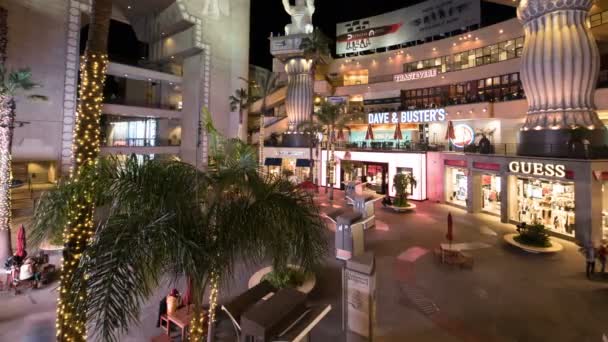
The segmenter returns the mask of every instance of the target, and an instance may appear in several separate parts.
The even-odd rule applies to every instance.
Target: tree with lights
[[[308,141],[309,149],[309,167],[311,178],[317,180],[316,185],[320,185],[315,172],[316,166],[313,159],[313,148],[322,142],[319,141],[318,134],[323,132],[323,126],[312,120],[307,120],[300,123],[297,128],[300,131],[308,135],[309,137]]]
[[[282,269],[289,263],[295,263],[307,270],[313,270],[324,257],[327,249],[323,223],[311,196],[287,180],[259,173],[255,150],[238,139],[220,142],[211,152],[209,168],[205,172],[183,162],[151,160],[140,163],[133,156],[124,163],[110,157],[82,169],[81,177],[70,180],[42,197],[34,217],[32,239],[41,241],[50,228],[61,224],[73,208],[69,198],[86,193],[101,211],[94,238],[79,260],[78,276],[70,278],[71,283],[64,283],[65,297],[73,307],[85,309],[93,338],[105,341],[117,341],[137,322],[142,307],[165,279],[184,277],[190,279],[194,315],[190,327],[190,341],[201,341],[213,326],[220,285],[229,281],[238,262],[257,263],[272,259],[275,269]],[[84,272],[87,276],[88,298],[83,302],[76,290],[85,285]],[[208,321],[202,313],[206,290],[210,292]]]
[[[0,261],[3,263],[6,259],[12,255],[10,227],[11,229],[11,191],[12,175],[11,168],[12,160],[11,155],[13,135],[14,134],[16,111],[16,104],[15,97],[19,92],[31,90],[39,85],[32,81],[32,72],[27,68],[9,71],[6,65],[7,54],[6,49],[8,28],[7,27],[7,10],[0,8]],[[33,99],[46,99],[46,97],[39,95],[29,95],[28,98]]]
[[[79,182],[83,169],[96,164],[100,149],[100,120],[103,101],[103,91],[108,61],[107,51],[109,28],[112,11],[112,0],[93,0],[91,18],[85,52],[81,60],[79,97],[72,149],[73,165],[70,176],[72,182]],[[84,275],[78,268],[83,254],[94,235],[94,194],[88,191],[84,191],[69,198],[69,209],[63,234],[64,245],[60,284],[60,292],[57,310],[57,341],[87,341],[86,321],[87,314],[84,308],[76,305],[69,299],[78,296],[85,303],[87,299],[87,286]],[[74,287],[70,284],[80,284],[80,287]]]

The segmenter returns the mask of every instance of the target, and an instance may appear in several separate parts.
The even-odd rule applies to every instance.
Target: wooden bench
[[[240,295],[232,299],[229,303],[222,305],[221,309],[226,313],[232,324],[236,333],[238,341],[240,340],[241,330],[240,322],[241,320],[241,316],[251,307],[271,294],[277,291],[268,281],[263,281],[246,291]]]

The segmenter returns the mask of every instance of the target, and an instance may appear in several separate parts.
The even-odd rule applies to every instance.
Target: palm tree
[[[329,47],[331,40],[326,36],[317,28],[315,28],[312,34],[302,40],[300,47],[304,54],[305,58],[313,60],[312,69],[312,74],[314,78],[316,72],[316,68],[320,61],[321,62],[324,56],[329,56],[331,53]]]
[[[81,79],[79,93],[78,113],[74,127],[74,139],[72,151],[74,160],[71,175],[75,183],[81,176],[81,169],[92,166],[97,162],[100,149],[100,121],[103,98],[103,91],[108,60],[107,51],[107,45],[112,6],[112,0],[93,0],[92,11],[86,48],[81,63],[80,75]],[[92,198],[87,191],[69,199],[72,203],[64,231],[64,245],[62,269],[60,298],[58,304],[57,328],[59,341],[86,341],[86,314],[83,309],[73,306],[69,299],[74,294],[87,300],[87,286],[83,278],[79,281],[73,277],[83,277],[82,273],[77,269],[83,253],[94,233],[94,205]],[[68,287],[73,283],[81,283],[81,288]]]
[[[335,169],[335,147],[336,131],[343,129],[348,129],[347,125],[362,117],[362,112],[349,112],[343,104],[334,104],[327,102],[323,102],[317,112],[313,115],[317,123],[323,127],[325,136],[327,136],[328,146],[330,150],[329,160],[327,165],[329,182],[328,183],[330,187],[329,192],[329,199],[333,201],[333,193],[335,177],[334,173]]]
[[[10,229],[11,221],[11,186],[12,178],[11,167],[12,161],[11,154],[15,123],[16,112],[15,95],[21,91],[27,91],[40,86],[32,81],[32,74],[30,69],[26,68],[13,71],[7,71],[4,65],[0,65],[0,260],[5,260],[12,254]],[[46,99],[46,97],[39,95],[29,95],[28,98],[33,99]]]
[[[243,110],[247,108],[251,103],[251,98],[248,93],[246,89],[240,88],[235,91],[235,94],[230,96],[229,99],[232,112],[237,111],[239,112],[239,127],[237,135],[240,139],[242,134],[243,126]]]
[[[317,175],[315,171],[317,166],[313,159],[313,149],[316,145],[321,143],[321,141],[318,141],[318,134],[323,131],[323,126],[314,121],[315,120],[309,119],[311,120],[304,121],[299,124],[297,128],[300,131],[309,135],[309,159],[311,178],[317,180],[316,185],[320,185]]]
[[[259,145],[259,166],[263,168],[264,162],[264,153],[263,155],[265,136],[265,122],[264,118],[268,111],[267,104],[267,97],[271,95],[278,87],[278,74],[272,72],[267,70],[265,70],[256,74],[256,79],[252,81],[254,86],[258,92],[257,92],[262,101],[260,112]]]
[[[191,165],[175,161],[145,161],[141,164],[133,157],[121,164],[110,157],[82,169],[81,176],[60,185],[42,198],[33,220],[34,232],[31,236],[39,241],[54,226],[62,224],[74,204],[68,200],[71,196],[87,193],[98,208],[103,208],[93,240],[78,262],[78,276],[63,284],[66,298],[73,307],[85,310],[95,336],[104,341],[117,341],[138,319],[141,308],[164,279],[184,276],[192,280],[194,317],[191,323],[190,341],[201,341],[205,332],[202,324],[202,309],[205,291],[210,290],[210,326],[213,320],[218,284],[228,282],[237,262],[260,262],[271,259],[276,270],[284,269],[288,263],[297,263],[307,270],[314,269],[323,258],[326,250],[324,227],[312,198],[287,180],[258,173],[254,149],[236,139],[221,143],[215,151],[208,170],[202,171]],[[88,299],[83,301],[76,290],[88,285]],[[85,283],[83,273],[89,278]]]

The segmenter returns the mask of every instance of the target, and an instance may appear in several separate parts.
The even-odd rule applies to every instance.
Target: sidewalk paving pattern
[[[537,341],[608,342],[608,278],[585,279],[584,260],[573,243],[561,240],[565,251],[554,255],[531,255],[502,243],[502,235],[514,232],[514,226],[500,223],[497,218],[486,214],[467,214],[462,209],[428,202],[417,202],[416,212],[401,214],[386,210],[376,203],[376,227],[365,232],[367,249],[375,252],[377,269],[377,312],[374,341],[387,342],[417,341],[518,342]],[[51,287],[18,296],[0,295],[0,341],[46,341],[52,328],[57,294]],[[335,259],[333,252],[333,230],[327,220],[329,253],[326,264],[317,272],[317,287],[309,296],[312,303],[329,303],[334,308],[312,333],[311,340],[324,342],[361,341],[354,335],[342,332],[341,295],[341,261]],[[474,270],[464,270],[437,263],[431,251],[445,241],[447,212],[454,216],[454,244],[473,255],[475,262]],[[161,332],[155,326],[158,302],[173,285],[167,284],[143,307],[140,325],[134,327],[120,341],[147,341]],[[245,290],[248,278],[258,269],[239,265],[234,280],[220,291],[223,300]],[[342,192],[336,191],[334,201],[329,201],[325,193],[318,194],[317,201],[325,213],[347,207]],[[35,339],[26,336],[35,335],[41,338]]]

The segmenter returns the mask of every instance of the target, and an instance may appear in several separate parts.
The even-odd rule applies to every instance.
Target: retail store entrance
[[[379,194],[386,194],[388,190],[388,172],[389,168],[388,163],[354,161],[342,160],[340,170],[341,188],[344,189],[344,182],[356,180],[367,183],[367,188]]]

